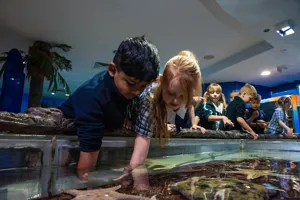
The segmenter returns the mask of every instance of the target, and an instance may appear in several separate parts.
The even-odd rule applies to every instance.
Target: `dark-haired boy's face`
[[[148,85],[152,82],[148,82],[137,80],[135,78],[127,76],[124,72],[120,71],[118,71],[114,64],[115,63],[110,63],[110,64],[108,69],[110,76],[114,77],[114,81],[117,88],[122,95],[127,99],[132,99],[142,93],[147,85]]]
[[[254,110],[258,110],[260,106],[260,101],[256,100],[252,100],[250,103],[250,105]]]

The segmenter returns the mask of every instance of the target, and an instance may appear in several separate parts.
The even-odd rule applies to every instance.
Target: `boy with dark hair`
[[[239,96],[235,96],[233,101],[231,102],[227,108],[226,115],[227,118],[233,122],[234,126],[225,126],[224,130],[238,130],[242,131],[243,129],[250,133],[256,140],[257,136],[255,132],[254,132],[244,119],[246,108],[246,103],[249,103],[253,97],[255,97],[257,94],[255,87],[249,84],[245,84],[241,89],[239,93]]]
[[[107,71],[100,72],[91,79],[86,82],[73,93],[59,108],[63,112],[65,117],[74,119],[74,123],[79,141],[80,145],[80,156],[77,168],[80,179],[87,179],[88,171],[95,167],[102,141],[104,129],[114,129],[122,127],[125,117],[126,108],[130,100],[139,95],[144,90],[146,86],[157,78],[159,71],[159,57],[157,48],[143,37],[127,38],[120,44],[112,62],[109,63]]]
[[[260,108],[261,95],[258,94],[254,97],[253,97],[250,103],[251,108],[247,110],[245,117],[245,118],[247,122],[253,130],[257,133],[264,133],[264,130],[267,126],[268,125],[266,121],[265,120],[265,115],[263,111]]]

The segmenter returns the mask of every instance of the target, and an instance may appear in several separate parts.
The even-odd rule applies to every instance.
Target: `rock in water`
[[[194,200],[232,200],[230,199],[237,200],[243,200],[247,199],[256,200],[263,200],[268,199],[268,194],[267,189],[262,186],[255,184],[249,182],[231,179],[202,179],[199,177],[193,177],[183,181],[175,184],[170,187],[179,192],[184,196],[189,199]]]

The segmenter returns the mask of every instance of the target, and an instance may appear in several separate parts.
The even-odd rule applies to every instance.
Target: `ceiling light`
[[[263,76],[267,76],[271,74],[271,72],[269,71],[264,71],[260,74]]]
[[[50,94],[55,95],[55,93],[53,92]]]
[[[70,95],[66,93],[65,96],[69,96]]]
[[[276,32],[282,37],[284,37],[295,33],[294,29],[292,28],[294,28],[294,24],[293,24],[292,20],[287,20],[285,21],[275,25],[276,29]]]

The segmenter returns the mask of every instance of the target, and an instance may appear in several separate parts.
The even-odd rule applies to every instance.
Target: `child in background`
[[[176,56],[170,59],[166,64],[163,74],[160,78],[160,84],[154,88],[152,85],[139,96],[139,101],[133,102],[137,105],[130,106],[132,109],[137,109],[134,115],[131,116],[132,128],[137,134],[134,146],[134,150],[129,165],[124,168],[123,175],[115,180],[119,180],[128,175],[131,170],[144,163],[147,156],[152,136],[157,136],[162,147],[170,136],[167,125],[168,121],[168,111],[175,111],[183,107],[188,108],[192,105],[194,96],[200,96],[202,92],[200,67],[199,67],[198,62],[193,54],[188,51],[182,51]]]
[[[287,125],[287,110],[291,108],[291,99],[288,97],[282,96],[284,97],[280,97],[277,102],[277,107],[279,108],[276,108],[268,127],[266,131],[267,134],[283,134],[283,132],[285,129],[289,137],[291,137],[293,136],[293,132],[292,131]]]
[[[239,95],[239,90],[232,90],[230,94],[230,102],[232,102],[234,98],[234,97]]]
[[[264,130],[267,126],[268,125],[266,121],[265,120],[265,116],[264,112],[260,109],[261,95],[257,94],[257,96],[253,97],[250,103],[251,108],[246,111],[245,119],[250,126],[256,133],[260,133],[263,134],[264,132]]]
[[[234,126],[230,126],[226,125],[224,129],[227,130],[238,130],[242,131],[242,127],[244,129],[253,136],[254,140],[257,139],[257,135],[251,128],[244,119],[245,115],[246,107],[246,103],[249,103],[253,97],[255,97],[257,94],[255,87],[249,84],[244,84],[246,85],[242,87],[240,91],[239,96],[235,96],[233,101],[231,102],[227,108],[227,110],[226,114],[227,118],[233,122]]]
[[[223,129],[223,125],[229,125],[233,126],[233,124],[225,115],[225,110],[227,106],[226,100],[224,94],[222,93],[222,89],[220,85],[216,83],[211,83],[208,87],[206,92],[204,94],[204,102],[201,106],[200,105],[196,111],[196,117],[197,115],[200,119],[200,123],[204,128],[212,130],[216,130]],[[220,127],[221,122],[223,122],[221,126]]]

